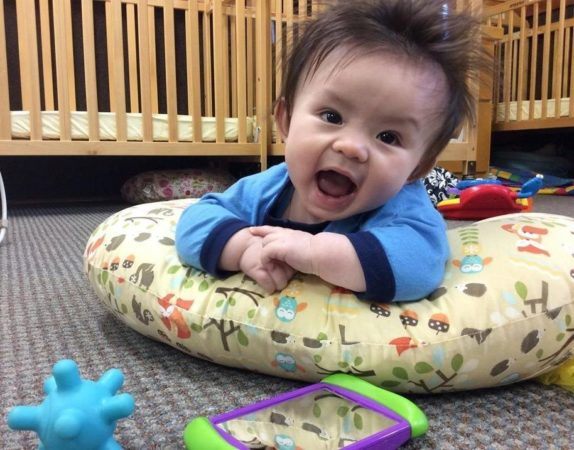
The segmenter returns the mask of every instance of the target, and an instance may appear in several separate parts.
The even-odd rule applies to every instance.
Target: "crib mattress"
[[[542,119],[542,100],[535,100],[534,103],[533,117],[530,117],[529,113],[530,105],[530,101],[523,100],[521,105],[522,115],[522,120]],[[568,117],[570,109],[570,99],[566,97],[559,100],[560,104],[560,117]],[[513,121],[517,121],[518,102],[513,100],[510,105],[508,120]],[[505,122],[505,104],[500,102],[497,106],[496,117],[496,122]],[[547,102],[547,111],[546,118],[555,118],[555,100],[550,98]]]
[[[12,138],[30,139],[30,111],[11,111],[11,120]],[[42,111],[41,115],[42,121],[42,139],[60,139],[60,120],[59,111]],[[88,112],[84,111],[71,111],[71,136],[73,140],[88,140],[89,136]],[[99,112],[99,139],[103,141],[117,141],[116,124],[116,114],[112,112]],[[142,113],[126,113],[127,131],[127,141],[143,141]],[[153,141],[168,141],[169,131],[168,114],[152,114]],[[177,121],[178,127],[178,141],[187,142],[195,141],[193,134],[193,117],[186,115],[178,115]],[[216,142],[216,117],[202,117],[202,137],[196,141],[209,142]],[[234,142],[238,140],[239,118],[225,118],[225,141]],[[247,117],[247,141],[253,141],[254,117]]]

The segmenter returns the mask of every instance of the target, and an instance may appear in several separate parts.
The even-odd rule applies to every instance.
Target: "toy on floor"
[[[498,180],[484,179],[461,180],[454,191],[457,196],[437,203],[437,208],[446,219],[473,220],[483,219],[500,215],[528,211],[532,211],[532,198],[543,185],[543,175],[538,175],[524,183],[518,192],[502,185]]]
[[[410,439],[423,435],[428,430],[428,421],[423,412],[411,401],[397,394],[387,391],[350,374],[339,373],[328,376],[318,383],[211,418],[199,417],[191,421],[185,428],[184,439],[187,450],[268,448],[285,449],[318,449],[343,448],[363,449],[373,448],[396,449]]]
[[[34,430],[38,435],[41,442],[39,449],[48,450],[109,450],[121,448],[113,437],[116,421],[132,414],[135,406],[133,397],[126,393],[115,395],[122,385],[124,378],[122,372],[117,369],[111,369],[105,372],[97,382],[81,379],[77,364],[71,360],[61,360],[54,365],[52,372],[53,376],[44,382],[45,399],[39,406],[15,406],[8,415],[8,426],[15,430]]]
[[[574,357],[572,357],[551,371],[537,377],[537,380],[545,384],[550,385],[552,384],[557,385],[573,393],[574,393]]]

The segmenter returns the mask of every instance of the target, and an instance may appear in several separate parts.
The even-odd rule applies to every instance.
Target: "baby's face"
[[[446,81],[443,73],[432,66],[416,65],[406,59],[380,52],[372,53],[349,60],[344,58],[345,64],[340,64],[343,54],[338,50],[330,54],[318,68],[312,78],[300,83],[295,97],[290,124],[286,118],[286,111],[280,107],[277,112],[278,125],[286,142],[286,160],[295,191],[289,211],[289,219],[310,223],[336,220],[377,208],[385,203],[398,192],[409,179],[422,157],[425,149],[440,125],[440,111],[445,107]]]

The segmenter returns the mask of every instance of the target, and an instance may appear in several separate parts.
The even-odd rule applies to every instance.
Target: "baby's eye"
[[[387,144],[391,145],[396,144],[398,143],[398,139],[397,135],[393,132],[389,131],[383,131],[377,135],[377,139],[378,139]]]
[[[342,120],[341,116],[337,113],[333,111],[326,111],[322,113],[321,114],[321,118],[325,121],[329,123],[336,124],[341,124]]]

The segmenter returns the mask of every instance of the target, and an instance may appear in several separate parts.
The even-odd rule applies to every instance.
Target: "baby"
[[[463,121],[473,115],[473,99],[466,81],[478,54],[478,24],[474,16],[452,12],[444,0],[375,0],[338,2],[309,24],[290,55],[280,97],[275,106],[275,120],[285,143],[285,162],[260,173],[241,179],[222,194],[209,194],[185,210],[176,229],[176,245],[181,261],[219,277],[241,270],[269,293],[284,288],[296,271],[315,275],[328,282],[355,292],[362,299],[384,302],[417,300],[432,292],[442,281],[449,252],[444,221],[435,210],[420,180],[434,165],[440,151],[459,130]]]

